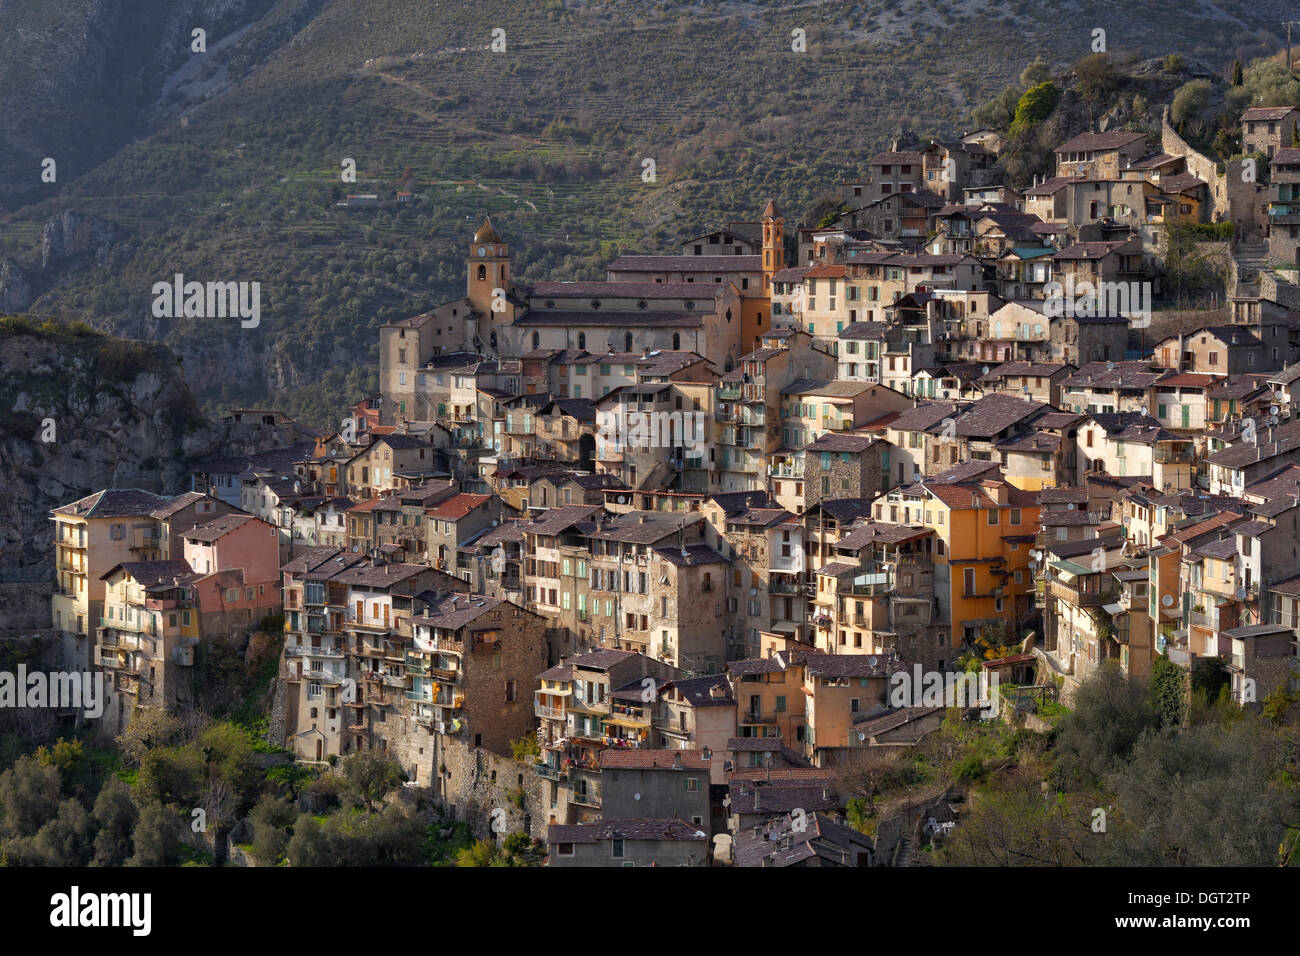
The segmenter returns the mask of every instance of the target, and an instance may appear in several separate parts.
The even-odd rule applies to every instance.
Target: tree
[[[42,763],[36,756],[28,755],[19,759],[15,765],[0,775],[0,808],[3,812],[4,831],[12,837],[30,836],[38,831],[57,811],[61,794],[61,782],[58,770],[52,763]]]
[[[1025,91],[1016,106],[1014,118],[1010,127],[1010,133],[1014,138],[1025,135],[1050,114],[1059,98],[1059,90],[1050,82],[1044,82]]]
[[[41,866],[86,866],[94,856],[95,820],[77,798],[66,798],[59,804],[56,816],[42,827],[34,841],[34,847],[41,858]]]
[[[1019,80],[1021,87],[1027,89],[1049,81],[1051,77],[1050,64],[1040,55],[1028,64],[1020,75]]]
[[[868,748],[852,754],[845,762],[838,774],[839,787],[845,793],[854,794],[866,799],[865,809],[869,815],[874,809],[874,801],[889,780],[896,775],[902,763],[902,754],[891,748]]]
[[[1126,758],[1143,732],[1155,728],[1156,722],[1144,682],[1126,677],[1116,661],[1109,660],[1077,690],[1074,710],[1059,720],[1055,745],[1060,783],[1071,785],[1092,785]]]
[[[132,714],[127,727],[115,738],[125,760],[132,765],[138,765],[144,755],[150,748],[167,746],[180,741],[186,725],[179,717],[160,708],[139,708]]]
[[[252,852],[262,865],[274,865],[283,857],[290,840],[289,828],[294,824],[296,815],[293,805],[286,799],[268,794],[261,798],[250,814],[253,833]]]
[[[1018,85],[1011,85],[1006,87],[974,111],[972,118],[975,126],[1001,130],[1007,129],[1015,118],[1017,106],[1025,89]]]
[[[133,832],[134,853],[125,865],[136,867],[176,866],[181,860],[180,819],[175,812],[159,803],[151,803],[142,809]]]
[[[1170,109],[1170,120],[1173,125],[1180,127],[1196,124],[1196,132],[1203,130],[1202,112],[1208,104],[1212,88],[1207,80],[1192,80],[1180,87],[1173,97]]]
[[[122,781],[114,777],[108,780],[96,799],[92,813],[97,825],[97,832],[94,843],[94,862],[100,866],[121,865],[132,853],[132,833],[139,817],[139,811],[131,797],[130,788]]]
[[[378,751],[368,750],[348,757],[342,763],[343,775],[350,789],[368,811],[373,811],[376,803],[401,784],[405,777],[397,763]]]
[[[1151,704],[1159,727],[1180,727],[1186,716],[1186,704],[1187,676],[1183,670],[1163,655],[1157,655],[1152,663],[1151,680]]]
[[[1286,743],[1260,720],[1246,719],[1226,724],[1214,721],[1181,730],[1168,729],[1146,733],[1133,749],[1131,761],[1116,771],[1110,782],[1128,825],[1118,835],[1124,861],[1132,866],[1276,866],[1280,847],[1300,816],[1300,798],[1294,786],[1285,782],[1284,771],[1295,771]]]
[[[1238,87],[1243,84],[1243,68],[1240,59],[1233,60],[1231,75],[1231,86]]]
[[[1076,79],[1076,89],[1082,99],[1089,104],[1096,104],[1107,98],[1117,89],[1119,77],[1107,55],[1103,53],[1094,53],[1086,56],[1077,61],[1074,68]]]

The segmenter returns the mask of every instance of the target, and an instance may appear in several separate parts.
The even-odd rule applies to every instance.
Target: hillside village
[[[379,389],[340,411],[341,427],[326,434],[270,409],[230,410],[258,450],[199,460],[178,497],[112,487],[55,509],[53,622],[66,666],[103,671],[111,690],[97,729],[117,736],[144,710],[189,707],[196,647],[284,619],[269,735],[305,765],[328,765],[363,751],[389,755],[415,787],[484,836],[519,831],[545,843],[547,866],[890,866],[910,863],[924,819],[947,826],[961,815],[946,801],[869,835],[845,823],[844,768],[921,743],[961,700],[895,696],[896,674],[973,674],[1002,688],[996,711],[1006,721],[1040,720],[1108,664],[1146,678],[1163,658],[1190,677],[1207,667],[1222,672],[1232,703],[1248,710],[1296,687],[1300,605],[1300,108],[1249,107],[1240,120],[1248,158],[1216,165],[1165,123],[1160,141],[1122,130],[1080,132],[1054,148],[1055,170],[1020,193],[998,180],[999,133],[980,129],[953,141],[893,144],[838,187],[843,205],[819,227],[788,224],[778,198],[756,197],[754,219],[723,223],[672,248],[610,260],[604,281],[517,283],[509,237],[486,218],[464,241],[465,295],[379,330]],[[1230,263],[1226,298],[1207,323],[1185,309],[1171,325],[1157,309],[1172,244],[1198,233]]]

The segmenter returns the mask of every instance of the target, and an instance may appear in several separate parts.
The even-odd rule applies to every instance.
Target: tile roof
[[[693,707],[734,706],[736,702],[730,683],[725,675],[709,675],[700,677],[671,680],[670,688],[681,693],[687,702]],[[723,693],[716,695],[712,692],[713,688],[721,688]]]
[[[619,257],[605,267],[610,272],[762,272],[762,259],[760,255],[734,255],[625,255]]]
[[[1281,106],[1279,107],[1251,107],[1245,110],[1241,117],[1241,121],[1263,121],[1283,119],[1297,108],[1292,106]]]
[[[628,818],[576,824],[549,824],[547,839],[550,846],[562,843],[594,843],[604,840],[619,839],[629,841],[701,842],[708,841],[708,834],[696,826],[688,824],[679,819]]]
[[[1152,369],[1150,361],[1138,360],[1118,362],[1090,362],[1076,372],[1064,379],[1062,383],[1067,389],[1088,387],[1145,389],[1171,375],[1169,371],[1161,369]]]
[[[257,521],[263,524],[275,534],[274,528],[252,515],[244,514],[227,514],[198,525],[188,530],[182,531],[181,535],[187,540],[192,540],[211,543],[251,521]]]
[[[567,505],[547,510],[523,525],[522,531],[528,534],[549,535],[557,535],[602,509],[597,505]]]
[[[1139,140],[1144,140],[1145,136],[1141,133],[1117,131],[1103,133],[1089,132],[1081,133],[1055,148],[1054,153],[1074,153],[1116,150]]]
[[[578,297],[588,297],[666,299],[713,299],[723,293],[721,288],[712,288],[709,284],[689,283],[624,282],[580,280],[576,281],[546,281],[534,283],[531,296],[535,299]]]
[[[54,514],[83,518],[98,517],[152,517],[156,511],[175,500],[137,489],[106,489],[53,509]]]
[[[119,569],[123,571],[140,584],[147,587],[176,579],[189,580],[198,575],[185,560],[171,559],[169,560],[125,562],[120,563],[101,576],[101,580],[106,579]]]
[[[710,770],[712,763],[711,759],[706,759],[702,750],[686,749],[663,750],[641,749],[620,749],[608,748],[600,752],[599,763],[600,769],[653,770]],[[677,766],[677,762],[680,757],[681,766]]]
[[[457,520],[464,517],[477,508],[491,500],[492,495],[482,494],[460,493],[432,507],[425,509],[425,514],[430,517],[445,520]]]
[[[448,595],[426,606],[422,614],[408,618],[410,621],[431,627],[459,630],[485,614],[508,602],[496,598],[461,593]],[[506,634],[513,632],[507,627]]]

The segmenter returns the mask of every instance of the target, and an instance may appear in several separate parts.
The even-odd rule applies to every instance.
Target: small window
[[[624,841],[620,839],[615,839],[611,841],[612,843],[612,857],[616,859],[622,859],[624,856]]]

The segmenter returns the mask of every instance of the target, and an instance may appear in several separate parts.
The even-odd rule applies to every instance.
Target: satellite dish
[[[984,366],[982,370],[982,374],[986,376],[990,373],[990,369],[987,365],[985,366]]]
[[[1115,368],[1115,363],[1112,361],[1107,361],[1107,370],[1112,372]]]
[[[1166,607],[1171,607],[1174,602],[1173,595],[1165,594],[1162,599],[1162,604]]]
[[[1067,510],[1071,511],[1076,510],[1076,504],[1070,501],[1067,505]]]
[[[641,795],[638,791],[637,793],[634,793],[633,798],[634,800],[639,801],[641,800]]]
[[[915,471],[913,477],[913,482],[920,482],[923,477],[919,471]]]
[[[621,505],[626,503],[626,497],[621,495],[617,499],[617,503]]]
[[[873,655],[868,658],[868,662],[870,666],[875,667],[877,664],[877,657]]]
[[[1280,414],[1280,406],[1276,404],[1271,405],[1269,410],[1271,415],[1276,416]]]
[[[491,527],[496,527],[499,523],[497,519],[493,518],[491,522]]]
[[[1245,588],[1239,586],[1236,590],[1235,595],[1238,600],[1244,600],[1248,593]]]
[[[859,732],[858,737],[859,741],[865,741],[866,737],[865,732]]]

